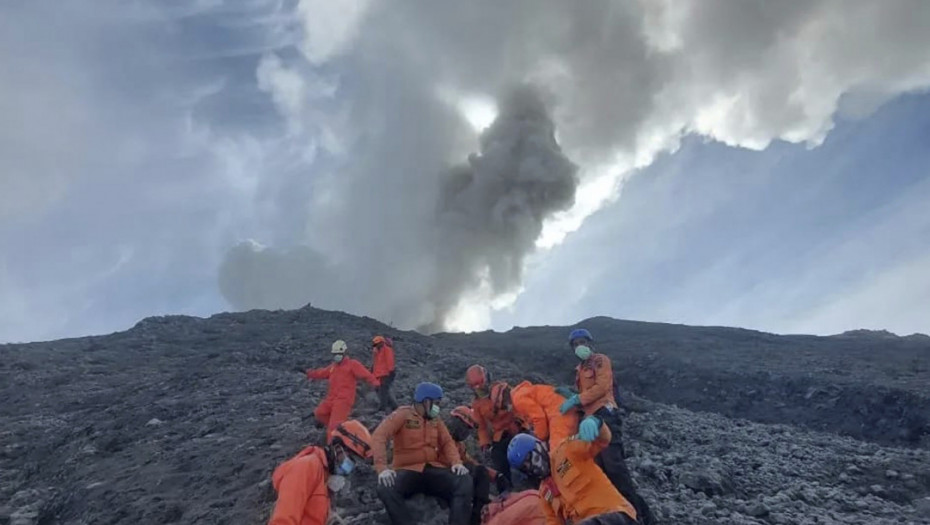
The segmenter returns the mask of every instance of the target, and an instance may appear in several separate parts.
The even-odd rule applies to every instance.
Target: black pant
[[[390,389],[395,379],[396,371],[392,371],[389,375],[380,378],[380,386],[378,387],[379,403],[379,411],[392,411],[396,409],[398,405],[391,392]]]
[[[423,494],[441,499],[449,504],[449,525],[468,525],[471,517],[473,490],[472,479],[469,475],[461,476],[455,475],[451,470],[427,465],[422,473],[410,470],[397,470],[394,484],[391,488],[378,484],[377,492],[393,525],[409,525],[414,523],[404,500],[416,494]]]
[[[605,514],[586,519],[578,524],[580,525],[636,525],[637,522],[632,519],[626,514],[619,512]]]
[[[490,502],[490,479],[488,470],[485,466],[478,464],[466,465],[469,471],[473,481],[473,496],[471,518],[471,525],[480,525],[481,519],[481,512],[484,506]]]
[[[491,450],[491,455],[493,467],[501,474],[502,479],[498,482],[498,491],[501,492],[509,489],[512,485],[511,470],[509,462],[507,458],[507,449],[513,436],[505,432],[502,436],[501,440],[493,443]]]
[[[618,409],[611,410],[605,407],[598,410],[595,415],[608,425],[612,435],[610,444],[594,459],[617,490],[630,502],[637,512],[638,521],[645,525],[652,525],[654,521],[650,508],[644,499],[638,494],[635,484],[625,463],[625,454],[622,441],[622,422]]]

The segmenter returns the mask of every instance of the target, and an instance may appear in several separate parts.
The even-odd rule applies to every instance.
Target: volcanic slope
[[[566,327],[520,328],[506,333],[442,334],[432,337],[392,329],[374,320],[307,307],[297,311],[257,311],[200,318],[173,316],[144,319],[129,331],[110,335],[0,347],[0,524],[167,523],[261,523],[267,521],[275,498],[269,482],[274,466],[323,434],[313,426],[311,412],[325,392],[325,384],[308,382],[299,370],[328,364],[330,342],[344,338],[357,359],[370,365],[368,342],[378,332],[395,337],[399,373],[394,392],[403,403],[418,381],[435,381],[446,387],[445,411],[470,399],[462,380],[467,365],[481,361],[500,379],[568,383],[574,363],[565,343]],[[917,336],[901,338],[879,333],[854,333],[839,337],[778,336],[725,328],[700,328],[594,318],[583,323],[598,337],[599,349],[609,354],[623,387],[629,462],[643,492],[665,524],[930,523],[930,452],[927,422],[930,340]],[[364,467],[336,499],[335,508],[350,523],[387,523],[374,492],[375,474]],[[362,385],[354,416],[373,428],[384,414],[375,414],[376,397]],[[446,513],[434,502],[417,498],[411,503],[424,524],[444,524]]]

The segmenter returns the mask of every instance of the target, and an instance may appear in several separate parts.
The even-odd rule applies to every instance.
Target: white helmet
[[[346,343],[342,340],[337,340],[332,344],[331,351],[332,354],[342,354],[346,353],[348,349]]]

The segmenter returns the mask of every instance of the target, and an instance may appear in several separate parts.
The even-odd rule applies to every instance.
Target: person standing
[[[395,363],[395,353],[391,339],[381,335],[376,335],[372,340],[373,361],[372,374],[381,382],[378,388],[379,400],[379,411],[384,411],[389,412],[395,410],[398,405],[390,390],[396,376]]]
[[[596,416],[610,431],[611,438],[608,446],[597,455],[596,461],[615,487],[635,508],[641,522],[645,525],[652,525],[654,521],[650,508],[644,499],[638,494],[636,486],[625,462],[625,453],[622,440],[622,421],[620,411],[615,400],[613,375],[611,361],[606,355],[594,352],[594,340],[590,332],[583,328],[572,330],[569,336],[569,345],[580,362],[576,367],[576,386],[579,392],[565,399],[559,410],[564,414],[574,410],[581,410],[585,416]]]
[[[380,382],[358,361],[347,356],[348,348],[344,340],[337,340],[331,345],[332,364],[323,368],[307,370],[306,374],[309,380],[328,380],[328,388],[326,396],[314,411],[314,415],[318,422],[327,429],[327,439],[331,437],[333,430],[341,423],[348,419],[355,403],[356,395],[357,379],[363,379],[374,387],[378,387]]]

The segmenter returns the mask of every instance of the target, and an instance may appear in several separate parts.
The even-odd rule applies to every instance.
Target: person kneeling
[[[413,406],[401,406],[381,422],[373,434],[372,443],[375,470],[379,473],[377,493],[384,505],[392,524],[397,525],[415,524],[404,500],[416,494],[424,494],[445,500],[449,505],[449,524],[454,525],[468,525],[471,513],[473,491],[471,478],[458,453],[456,446],[440,416],[439,403],[443,396],[442,387],[432,383],[420,383],[415,389]],[[387,468],[387,442],[393,440],[393,465]]]
[[[357,420],[347,420],[336,426],[331,435],[330,445],[309,446],[300,451],[296,456],[278,466],[272,476],[273,487],[279,495],[268,525],[289,525],[299,523],[303,525],[324,525],[329,518],[330,506],[330,491],[339,491],[345,484],[344,477],[354,471],[355,463],[364,461],[371,456],[371,435],[365,426]]]
[[[600,451],[610,443],[610,429],[594,416],[584,418],[579,427],[579,434],[565,440],[550,451],[546,443],[529,434],[522,433],[514,437],[508,447],[508,460],[511,466],[528,475],[542,479],[539,492],[547,518],[547,523],[589,525],[635,525],[637,516],[634,508],[616,489],[596,463],[595,458]]]

